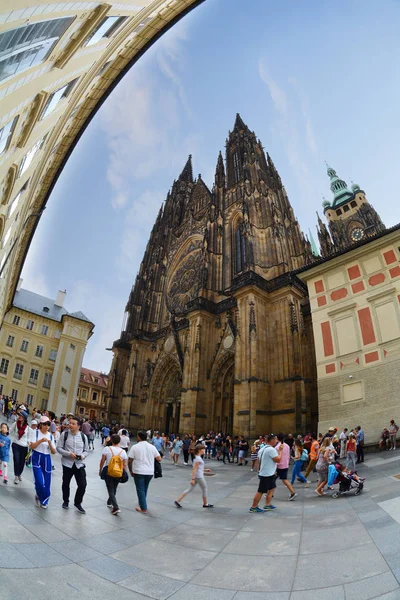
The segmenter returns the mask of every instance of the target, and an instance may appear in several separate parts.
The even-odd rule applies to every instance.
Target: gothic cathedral
[[[292,272],[312,261],[311,245],[301,231],[278,173],[269,155],[265,156],[261,143],[238,115],[227,140],[225,165],[220,152],[217,162],[214,185],[211,192],[200,176],[194,180],[190,156],[177,181],[173,185],[156,220],[134,285],[127,304],[124,326],[120,337],[113,345],[114,356],[111,371],[111,418],[132,429],[148,427],[165,432],[187,432],[204,433],[210,430],[253,436],[274,431],[299,432],[315,428],[317,419],[317,389],[312,328],[306,287]]]

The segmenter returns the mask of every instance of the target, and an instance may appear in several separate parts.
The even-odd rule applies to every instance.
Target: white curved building
[[[44,0],[6,0],[2,5],[0,17],[0,233],[0,324],[11,305],[18,280],[34,232],[52,189],[68,157],[91,118],[118,81],[155,40],[184,15],[204,0],[138,0],[103,3],[92,1],[80,1],[48,3]]]

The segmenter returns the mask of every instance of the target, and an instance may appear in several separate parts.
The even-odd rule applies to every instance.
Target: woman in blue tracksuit
[[[33,430],[30,435],[30,447],[32,450],[32,466],[36,493],[35,500],[37,505],[44,509],[47,509],[51,491],[51,484],[52,464],[50,454],[56,454],[56,449],[53,436],[49,433],[50,421],[48,417],[42,416],[40,419],[37,430]]]

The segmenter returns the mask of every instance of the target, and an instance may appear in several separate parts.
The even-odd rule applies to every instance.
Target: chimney
[[[21,288],[23,281],[23,279],[21,278],[19,278],[16,291],[19,292]]]
[[[55,306],[61,307],[61,308],[63,307],[66,294],[67,293],[65,289],[64,291],[59,290],[57,293],[57,296],[55,302],[54,301]]]

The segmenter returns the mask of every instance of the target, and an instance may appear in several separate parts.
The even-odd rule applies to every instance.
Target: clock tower
[[[364,192],[357,184],[353,184],[350,189],[345,181],[339,178],[335,170],[327,165],[327,173],[330,179],[330,187],[334,197],[331,202],[324,200],[323,205],[324,213],[329,225],[329,233],[319,218],[318,229],[318,235],[323,256],[326,256],[334,252],[347,248],[352,245],[372,237],[386,229],[378,214],[368,201]]]

